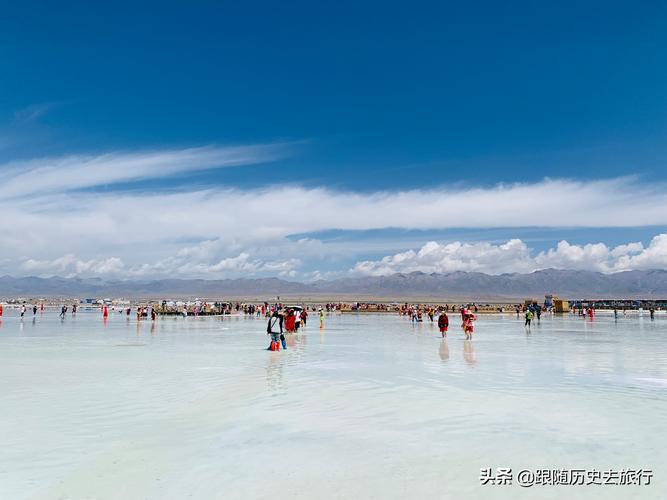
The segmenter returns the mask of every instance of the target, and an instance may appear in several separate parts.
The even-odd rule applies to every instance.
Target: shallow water
[[[528,333],[514,314],[479,317],[473,342],[465,342],[455,319],[446,342],[431,323],[414,325],[396,315],[328,315],[322,331],[314,316],[303,334],[288,336],[288,351],[266,352],[265,320],[250,318],[162,318],[154,323],[113,315],[105,325],[98,313],[80,312],[61,321],[55,311],[19,320],[15,311],[6,309],[0,328],[0,499],[19,499],[348,498],[665,498],[667,467],[667,318],[597,316],[593,322],[571,316],[546,316]],[[654,475],[651,486],[480,486],[481,467],[598,469],[651,468]]]

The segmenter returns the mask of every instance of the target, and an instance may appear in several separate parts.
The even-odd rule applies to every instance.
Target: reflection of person
[[[443,361],[447,361],[450,357],[449,352],[449,348],[448,343],[446,339],[443,339],[440,344],[439,349],[439,355],[441,360]]]
[[[464,359],[466,363],[472,366],[476,364],[476,356],[473,342],[469,340],[464,340]]]
[[[266,376],[268,389],[274,392],[281,390],[284,386],[283,375],[283,368],[284,358],[276,352],[270,353],[269,363],[266,369]]]

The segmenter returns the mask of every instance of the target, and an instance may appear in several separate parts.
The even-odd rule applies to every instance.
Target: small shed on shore
[[[566,313],[570,311],[569,304],[567,300],[565,300],[558,298],[554,297],[553,302],[554,312],[559,313]]]

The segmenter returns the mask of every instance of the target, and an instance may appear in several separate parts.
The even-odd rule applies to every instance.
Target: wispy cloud
[[[58,106],[59,102],[47,102],[45,103],[34,104],[18,110],[14,114],[14,118],[16,122],[24,123],[33,121],[46,114]]]
[[[549,180],[484,188],[434,187],[421,190],[391,191],[364,193],[284,185],[260,189],[228,189],[217,186],[196,190],[184,184],[179,192],[115,191],[90,192],[81,188],[144,180],[221,167],[270,161],[290,152],[287,145],[261,145],[226,148],[211,147],[138,153],[116,152],[95,156],[77,156],[16,162],[1,166],[0,207],[5,222],[0,250],[1,272],[12,274],[48,274],[174,276],[222,277],[255,274],[307,274],[323,261],[334,262],[360,260],[353,244],[329,244],[309,237],[294,241],[289,235],[334,229],[365,230],[382,228],[433,229],[543,226],[548,227],[629,227],[667,224],[667,185],[659,182],[646,185],[633,178],[598,181]],[[607,249],[597,255],[598,247],[582,247],[583,255],[599,256],[596,265],[582,256],[577,262],[577,247],[559,247],[540,256],[532,254],[523,241],[512,240],[503,245],[436,247],[404,255],[392,253],[388,261],[367,261],[356,272],[380,273],[385,269],[450,268],[484,269],[490,272],[537,267],[590,265],[609,270],[667,265],[664,246],[656,243],[636,253],[637,247]]]
[[[287,155],[289,146],[282,144],[271,144],[233,147],[206,147],[140,152],[115,152],[98,155],[77,155],[53,158],[44,158],[6,163],[0,166],[4,180],[0,185],[0,198],[23,197],[40,194],[61,193],[78,189],[109,185],[126,182],[167,177],[187,172],[194,172],[218,168],[253,164],[274,161]]]

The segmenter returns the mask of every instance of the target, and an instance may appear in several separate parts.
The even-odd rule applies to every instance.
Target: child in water
[[[533,319],[533,314],[531,310],[529,309],[528,308],[525,314],[525,327],[526,327],[530,328],[532,319]]]

